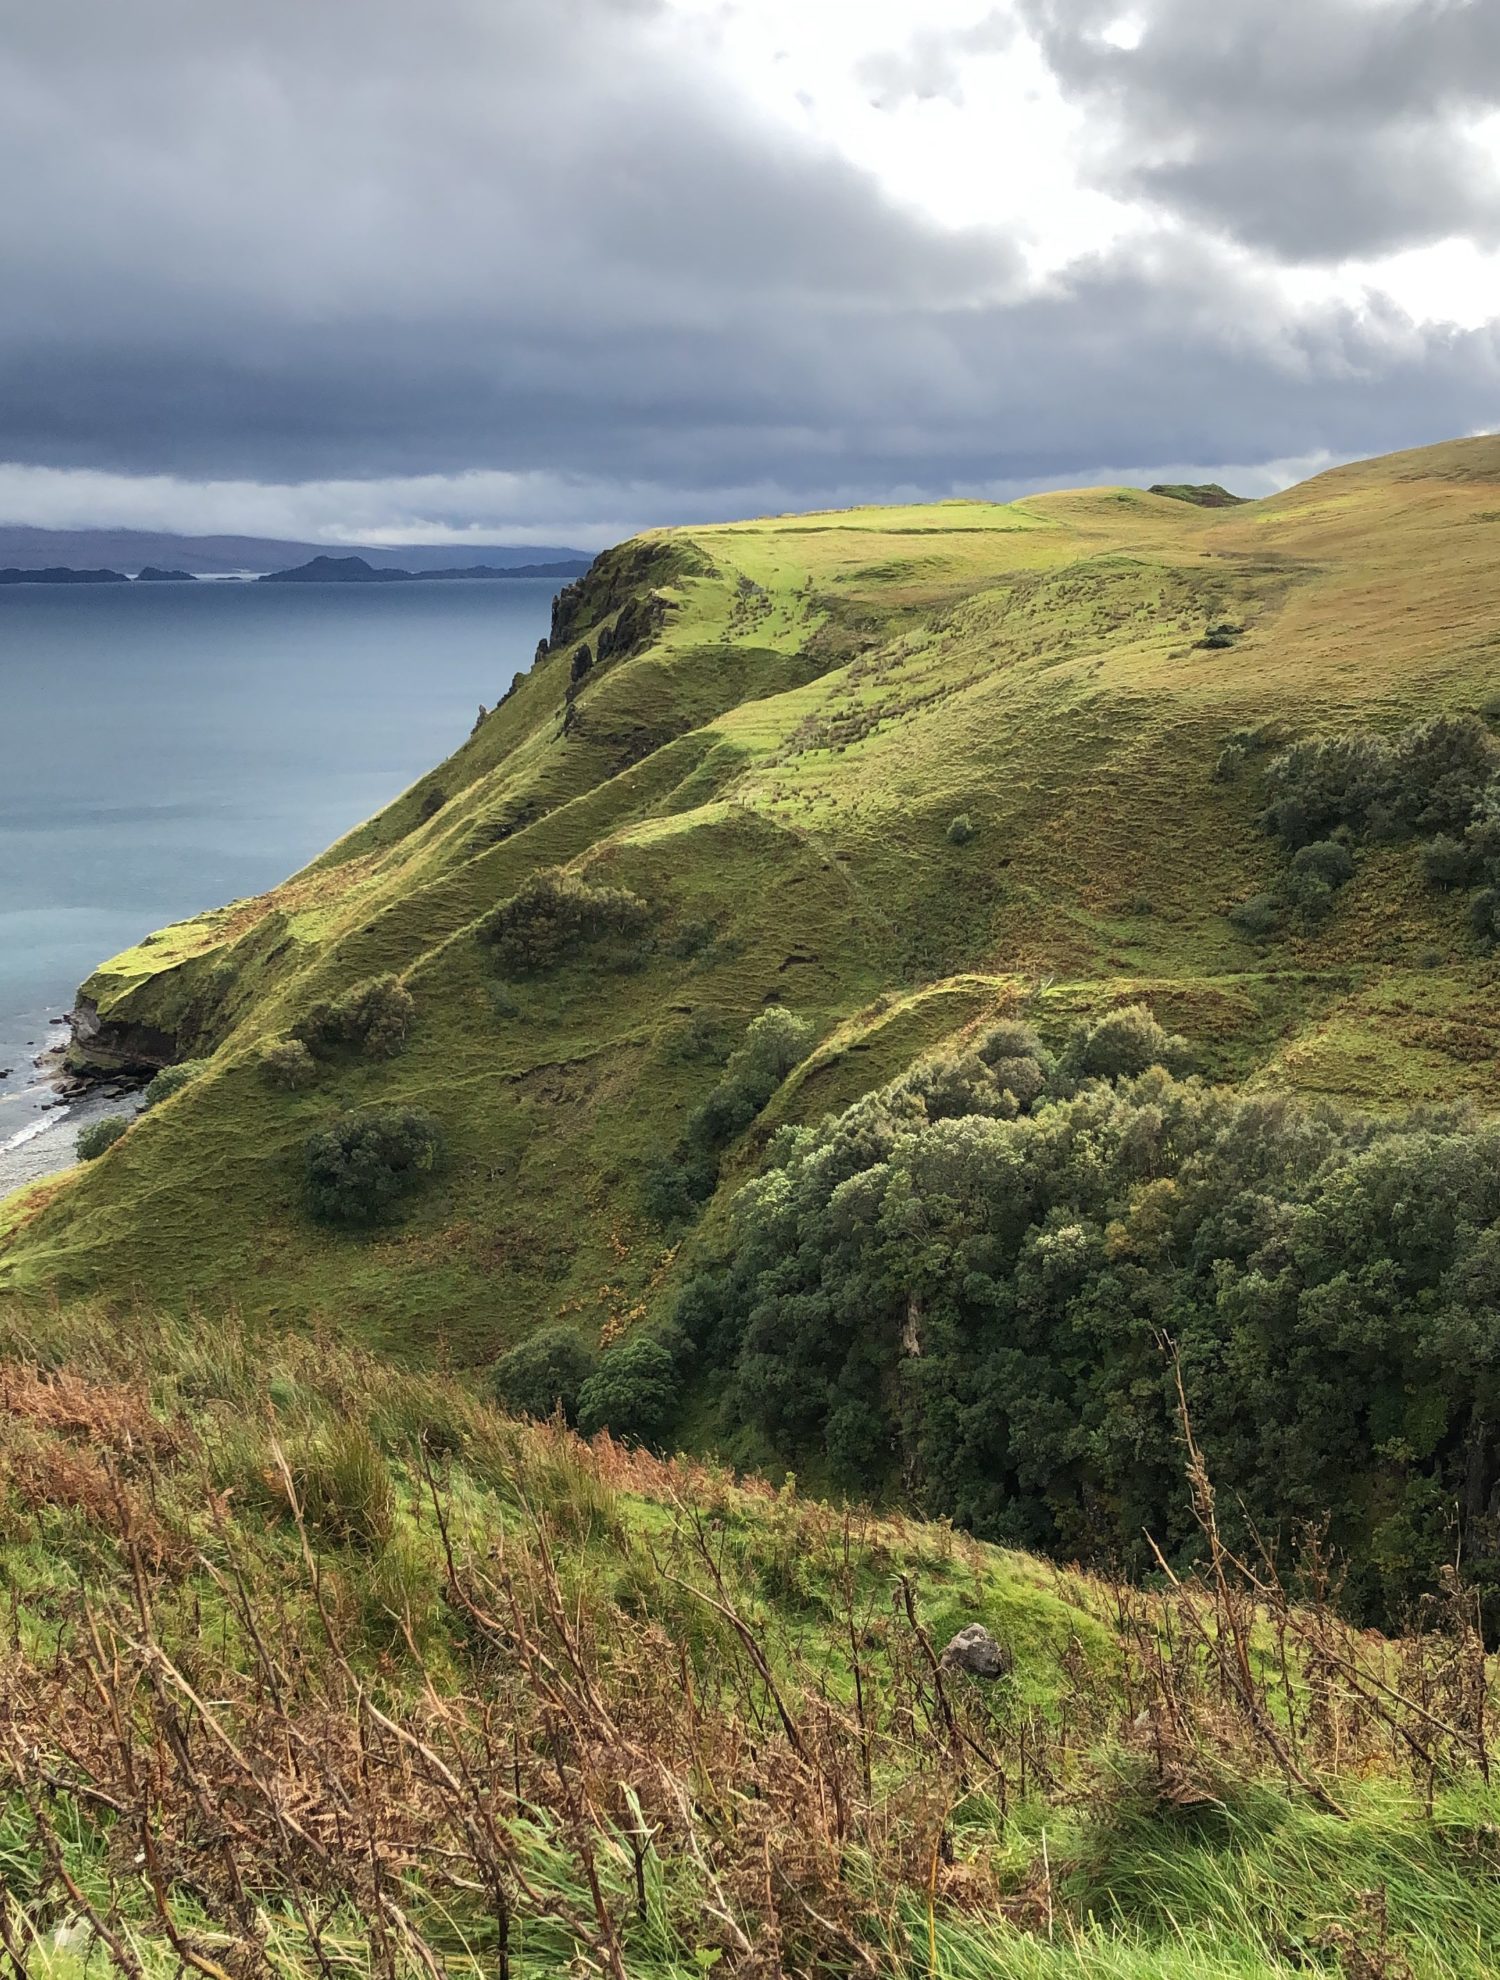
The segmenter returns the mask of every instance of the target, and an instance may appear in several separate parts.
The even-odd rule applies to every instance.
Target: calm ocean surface
[[[481,701],[493,706],[547,630],[554,584],[515,580],[360,586],[230,584],[0,587],[0,1069],[13,1069],[0,1083],[0,1191],[67,1158],[76,1121],[42,1108],[45,1092],[32,1084],[32,1059],[59,1035],[51,1024],[94,965],[162,924],[276,884],[434,765],[465,739]]]

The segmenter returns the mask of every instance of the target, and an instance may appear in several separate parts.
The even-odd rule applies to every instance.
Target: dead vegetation
[[[88,1973],[465,1975],[935,1973],[954,1932],[1006,1932],[1040,1948],[1089,1928],[1081,1823],[1205,1821],[1270,1783],[1294,1806],[1355,1833],[1362,1783],[1394,1784],[1428,1815],[1455,1784],[1489,1782],[1493,1673],[1458,1579],[1418,1632],[1395,1644],[1342,1623],[1330,1569],[1310,1541],[1294,1601],[1270,1560],[1233,1555],[1220,1539],[1211,1486],[1184,1413],[1187,1472],[1205,1548],[1198,1572],[1168,1565],[1155,1591],[1060,1576],[937,1529],[842,1511],[709,1467],[493,1418],[444,1381],[325,1359],[321,1407],[311,1408],[311,1353],[258,1425],[224,1404],[174,1413],[152,1381],[0,1364],[5,1539],[50,1550],[51,1572],[13,1590],[0,1685],[0,1803],[7,1811],[3,1943],[15,1973],[45,1972],[57,1944],[83,1946]],[[1004,1599],[1018,1668],[993,1684],[945,1668],[939,1616]],[[1399,1934],[1367,1894],[1329,1924],[1323,1954],[1347,1974],[1400,1975]]]

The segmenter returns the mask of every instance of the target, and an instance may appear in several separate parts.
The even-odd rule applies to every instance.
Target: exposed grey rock
[[[944,1649],[939,1663],[945,1671],[962,1671],[979,1679],[994,1680],[1004,1675],[1011,1669],[1012,1661],[1010,1654],[983,1624],[973,1623],[957,1632]]]

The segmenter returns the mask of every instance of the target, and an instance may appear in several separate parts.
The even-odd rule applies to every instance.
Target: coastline
[[[80,1079],[66,1071],[64,1057],[71,1034],[70,1013],[53,1010],[35,1014],[20,1013],[1,1027],[6,1043],[0,1046],[0,1179],[0,1200],[14,1191],[75,1165],[77,1136],[87,1123],[109,1113],[135,1114],[140,1109],[142,1082],[124,1078]]]

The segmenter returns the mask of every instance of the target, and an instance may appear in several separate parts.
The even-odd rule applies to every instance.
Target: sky
[[[615,0],[0,0],[0,522],[364,541],[610,542],[643,526],[876,500],[1013,495],[1048,486],[1193,477],[1260,494],[1338,461],[1500,425],[1500,3],[1492,0]]]

